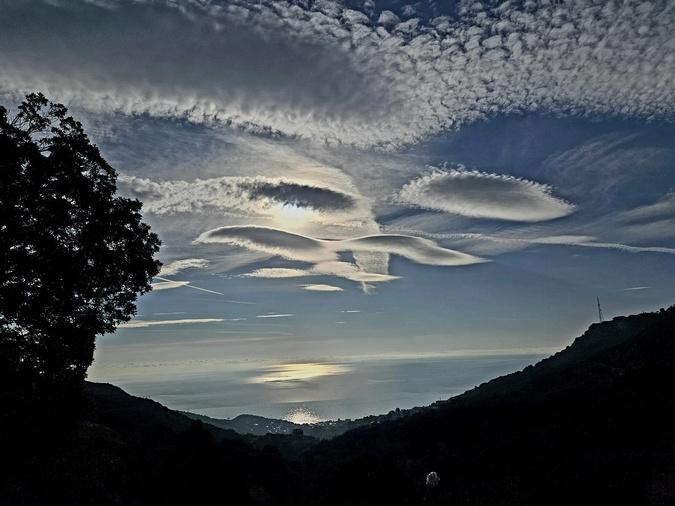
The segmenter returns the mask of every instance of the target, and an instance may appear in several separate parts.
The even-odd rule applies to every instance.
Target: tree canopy
[[[35,381],[78,381],[83,379],[92,360],[96,335],[113,331],[118,323],[128,321],[135,313],[137,295],[149,291],[151,278],[158,273],[161,264],[153,258],[160,245],[159,239],[141,219],[141,202],[116,195],[116,172],[102,157],[97,147],[90,142],[80,123],[69,116],[65,106],[49,102],[42,94],[29,94],[19,106],[16,114],[11,116],[6,108],[0,106],[0,365],[3,375],[9,374]]]

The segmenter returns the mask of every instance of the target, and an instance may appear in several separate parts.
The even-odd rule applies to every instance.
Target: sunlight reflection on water
[[[298,424],[309,424],[318,423],[324,420],[318,416],[314,412],[303,406],[303,407],[294,408],[285,415],[283,419],[290,422]]]
[[[250,379],[250,383],[275,383],[294,382],[311,380],[323,377],[344,374],[352,369],[344,364],[330,363],[288,363],[275,365],[267,368],[263,374],[254,377]]]
[[[435,357],[328,362],[314,360],[268,364],[227,363],[217,370],[203,370],[197,374],[168,376],[155,373],[150,382],[146,374],[140,381],[114,381],[134,395],[147,396],[173,409],[190,411],[218,418],[230,418],[245,413],[308,423],[324,420],[356,418],[372,414],[382,414],[398,407],[402,409],[425,405],[460,393],[494,377],[517,370],[540,359],[542,355]],[[111,381],[107,378],[95,378],[99,381]]]

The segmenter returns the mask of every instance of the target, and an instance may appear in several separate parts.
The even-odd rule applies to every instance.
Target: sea
[[[151,398],[172,409],[193,412],[217,418],[232,418],[242,414],[251,414],[303,423],[310,423],[324,420],[353,419],[386,413],[397,408],[404,409],[425,405],[457,395],[493,378],[519,370],[544,358],[541,354],[501,355],[458,356],[378,357],[355,358],[318,363],[310,362],[239,364],[175,375],[171,377],[146,375],[141,378],[120,378],[113,382],[133,395]],[[106,377],[93,377],[94,381],[105,381]]]

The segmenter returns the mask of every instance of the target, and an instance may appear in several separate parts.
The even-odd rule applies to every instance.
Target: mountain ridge
[[[310,504],[419,504],[420,499],[429,496],[424,477],[433,470],[442,481],[432,494],[440,504],[668,504],[675,499],[675,437],[669,427],[675,426],[675,394],[671,386],[675,379],[675,306],[667,310],[624,317],[593,325],[567,348],[523,370],[497,378],[404,419],[356,429],[311,448],[305,459]]]
[[[69,433],[50,432],[47,424],[23,464],[0,480],[0,491],[11,505],[181,505],[222,501],[224,496],[234,505],[271,506],[485,505],[666,505],[675,503],[675,343],[675,305],[667,310],[622,317],[591,326],[566,348],[522,370],[493,379],[461,394],[395,418],[381,417],[332,438],[317,439],[306,434],[245,435],[209,422],[208,416],[198,420],[148,399],[131,396],[114,385],[95,383],[84,384],[85,418]],[[428,486],[426,478],[433,471],[435,477]],[[38,466],[32,452],[42,455]]]

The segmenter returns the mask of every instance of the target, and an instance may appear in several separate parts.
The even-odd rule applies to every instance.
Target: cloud
[[[199,287],[191,284],[191,281],[173,281],[159,276],[155,276],[156,280],[160,278],[161,282],[151,283],[153,290],[162,290],[186,287],[195,290],[216,295],[225,296],[224,293]],[[254,302],[225,299],[224,302],[236,304],[252,305],[255,304]]]
[[[283,181],[254,181],[240,183],[240,188],[247,192],[250,199],[268,199],[283,205],[307,208],[322,211],[342,211],[354,208],[356,205],[353,197],[331,189]]]
[[[256,318],[283,318],[296,316],[293,314],[285,314],[267,313],[269,314],[257,315]]]
[[[662,219],[675,217],[675,192],[671,192],[664,196],[655,203],[638,207],[625,212],[621,213],[619,217],[621,221],[630,222],[635,222],[645,220]]]
[[[494,255],[521,250],[536,245],[569,246],[617,250],[629,253],[650,253],[675,254],[675,248],[656,246],[639,246],[615,242],[604,241],[594,236],[586,235],[563,235],[541,236],[533,235],[533,231],[510,231],[503,235],[493,235],[481,233],[441,233],[427,232],[419,230],[401,229],[394,228],[390,230],[409,233],[414,233],[437,240],[451,243],[455,246],[483,255]]]
[[[646,135],[638,133],[623,134],[611,133],[592,137],[581,144],[551,155],[541,162],[540,170],[558,186],[565,188],[567,195],[584,199],[595,208],[611,203],[619,190],[627,184],[641,177],[654,177],[661,171],[666,171],[670,169],[675,152],[672,146]]]
[[[468,171],[462,168],[449,170],[435,170],[408,183],[393,197],[397,203],[420,208],[456,214],[469,217],[530,222],[550,220],[568,215],[575,210],[575,206],[552,195],[551,187],[535,182],[510,176],[476,171]]]
[[[623,291],[640,291],[645,290],[651,288],[648,286],[638,286],[634,287],[631,287],[623,289]]]
[[[347,262],[335,261],[324,261],[305,269],[269,268],[264,268],[258,269],[249,273],[242,274],[241,277],[245,277],[269,279],[277,279],[326,275],[340,277],[362,284],[364,289],[369,289],[368,284],[375,283],[386,282],[398,279],[400,277],[387,274],[383,274],[375,272],[368,272],[358,265]]]
[[[177,281],[165,280],[167,281],[156,282],[151,284],[153,291],[158,291],[170,289],[178,288],[189,285],[190,281]]]
[[[636,246],[619,243],[597,242],[582,242],[576,243],[572,242],[567,245],[585,247],[611,249],[632,253],[642,253],[646,252],[668,254],[675,255],[675,248],[655,246]]]
[[[585,0],[552,4],[548,2],[460,2],[446,15],[426,21],[415,17],[400,23],[392,12],[382,11],[377,20],[334,1],[314,2],[308,8],[297,3],[268,0],[252,3],[245,0],[196,2],[189,0],[160,0],[149,2],[111,0],[103,7],[90,1],[10,0],[3,3],[0,46],[0,91],[14,97],[27,90],[41,89],[54,98],[96,112],[143,113],[215,125],[233,126],[260,134],[307,138],[323,142],[394,148],[473,121],[501,113],[540,111],[570,114],[610,114],[648,118],[670,118],[675,108],[673,41],[671,34],[675,11],[666,0],[609,2]],[[404,15],[415,15],[409,7]]]
[[[383,10],[380,14],[377,21],[377,23],[386,27],[393,27],[397,25],[401,22],[400,18],[393,12],[388,10]]]
[[[241,277],[259,278],[268,279],[277,279],[301,277],[314,275],[310,272],[302,269],[286,268],[262,268],[248,273],[242,274]]]
[[[188,269],[201,269],[207,267],[209,263],[209,261],[205,259],[193,258],[188,258],[186,259],[176,260],[162,266],[159,274],[162,276],[167,276],[174,275]]]
[[[374,235],[342,240],[323,240],[292,233],[279,229],[257,226],[225,226],[205,232],[194,241],[196,244],[205,243],[217,243],[237,245],[294,260],[315,263],[338,263],[338,252],[381,252],[395,254],[420,264],[449,266],[468,265],[484,261],[474,256],[441,247],[429,240],[411,236],[391,234]]]
[[[310,268],[309,272],[318,275],[327,275],[339,277],[362,284],[363,291],[369,291],[371,287],[370,283],[380,283],[392,281],[401,277],[385,273],[371,272],[363,269],[360,265],[344,261],[331,261],[327,262],[321,262]]]
[[[656,202],[652,204],[641,206],[619,214],[617,220],[622,228],[622,232],[634,239],[640,240],[651,239],[666,239],[675,237],[675,193],[669,193]]]
[[[324,261],[337,261],[337,253],[324,246],[323,241],[273,228],[258,226],[225,226],[202,233],[193,243],[198,244],[226,244],[238,246],[272,255],[276,255],[291,260],[318,263]]]
[[[165,320],[136,320],[120,324],[117,328],[145,328],[153,326],[176,325],[191,324],[212,323],[225,321],[223,319],[205,318],[197,319],[187,319]]]
[[[363,210],[355,196],[334,189],[276,178],[256,177],[238,177],[230,176],[190,181],[178,180],[157,182],[149,179],[132,176],[122,175],[117,180],[122,192],[143,200],[145,212],[160,215],[180,213],[192,213],[225,211],[236,214],[268,216],[295,209],[300,209],[315,213],[315,218],[320,219],[321,214],[331,213],[329,219],[336,214],[352,214]]]
[[[612,242],[606,242],[592,236],[557,236],[553,237],[545,237],[530,239],[530,243],[537,244],[566,245],[582,247],[608,249],[621,251],[631,253],[652,253],[675,254],[675,248],[656,246],[638,246]]]
[[[398,255],[417,263],[439,266],[456,266],[480,263],[486,260],[475,256],[441,247],[430,240],[412,236],[389,234],[374,235],[342,240],[323,240],[288,232],[284,230],[257,226],[225,226],[202,233],[194,242],[198,244],[225,244],[238,246],[291,260],[313,264],[307,271],[311,273],[337,276],[361,283],[364,289],[368,289],[368,284],[394,280],[395,276],[382,273],[365,271],[357,265],[340,259],[340,253],[382,253]],[[275,271],[270,274],[278,277],[279,272]],[[261,278],[260,269],[256,275]]]
[[[326,292],[340,292],[344,290],[340,287],[324,284],[302,284],[304,285],[297,285],[307,291]]]

